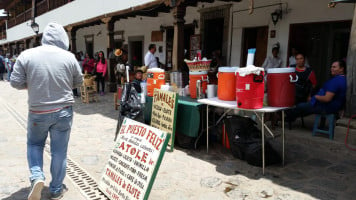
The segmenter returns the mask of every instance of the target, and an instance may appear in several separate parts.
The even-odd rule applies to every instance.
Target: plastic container
[[[259,74],[253,74],[255,73],[247,74],[246,75],[245,71],[243,76],[240,75],[241,72],[237,72],[236,79],[236,97],[237,105],[239,108],[252,109],[259,109],[263,107],[264,89],[264,72],[260,70]]]
[[[248,55],[247,59],[246,66],[252,65],[254,64],[254,60],[256,49],[254,48],[250,49],[248,49]]]
[[[176,88],[181,88],[183,86],[182,77],[182,72],[171,72],[170,75],[170,79],[171,85],[175,85],[178,87]]]
[[[205,94],[206,89],[207,91],[207,86],[208,82],[207,75],[208,73],[205,71],[201,71],[203,72],[189,72],[189,90],[191,98],[196,98],[196,84],[197,80],[202,80],[202,86],[203,90],[202,93]]]
[[[268,105],[274,107],[291,107],[295,105],[295,82],[297,81],[297,77],[295,72],[295,68],[273,68],[267,70],[268,74],[267,75],[267,85],[268,91],[267,95],[268,101]]]
[[[218,70],[218,95],[217,93],[218,99],[228,101],[232,101],[236,100],[236,77],[235,73],[238,68],[239,67],[220,67]]]
[[[165,74],[164,70],[163,70],[159,68],[152,68],[147,71],[147,96],[153,96],[153,93],[155,88],[160,89],[161,87],[161,85],[165,85]]]

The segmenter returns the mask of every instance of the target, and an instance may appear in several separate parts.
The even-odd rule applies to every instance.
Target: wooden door
[[[262,66],[267,54],[268,33],[268,26],[265,26],[261,27],[245,28],[243,31],[243,46],[241,54],[241,59],[240,66],[242,67],[246,66],[247,57],[248,49],[252,48],[256,48],[255,58],[254,63],[255,66]]]
[[[347,55],[348,46],[351,27],[351,21],[343,21],[341,22],[323,22],[313,23],[293,24],[290,26],[289,49],[293,47],[304,54],[307,58],[310,66],[315,72],[318,83],[320,87],[325,81],[329,79],[330,73],[330,67],[333,61],[340,59],[345,59]]]

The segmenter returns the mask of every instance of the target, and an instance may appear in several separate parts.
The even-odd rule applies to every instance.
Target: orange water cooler
[[[235,101],[236,99],[236,77],[235,73],[238,68],[239,67],[219,67],[218,72],[218,91],[217,93],[218,99],[226,101]]]
[[[153,69],[148,69],[147,74],[147,96],[153,96],[153,93],[155,88],[160,89],[161,87],[161,85],[165,85],[165,74],[164,70],[163,70],[159,68],[151,68]]]

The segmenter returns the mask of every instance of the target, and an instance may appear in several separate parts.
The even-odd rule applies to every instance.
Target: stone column
[[[108,88],[110,92],[116,92],[117,88],[116,79],[114,71],[115,63],[115,59],[110,58],[110,54],[113,53],[114,47],[114,25],[115,21],[110,17],[107,17],[100,20],[104,23],[105,23],[107,31],[107,47],[106,54],[108,66],[108,71],[107,73],[108,77],[108,81],[107,88]]]
[[[25,39],[24,42],[24,47],[25,49],[29,49],[30,48],[30,44],[29,46],[31,40],[29,39]]]
[[[349,116],[356,113],[356,68],[355,70],[356,64],[356,9],[355,7],[353,20],[351,30],[349,45],[347,59],[347,91],[346,108],[346,112],[345,114]]]
[[[13,46],[10,42],[9,45],[9,50],[10,56],[12,56],[14,51]]]
[[[71,45],[70,51],[75,54],[77,52],[76,41],[76,36],[77,28],[69,26],[68,28],[67,26],[67,30],[70,35],[70,47]]]
[[[173,8],[174,26],[174,35],[173,46],[172,59],[173,71],[177,71],[179,69],[183,66],[184,58],[184,25],[185,21],[184,19],[186,12],[186,6],[181,4]]]
[[[40,42],[40,36],[39,35],[35,35],[33,36],[34,42],[33,47],[36,47],[41,45]]]
[[[11,47],[10,43],[7,43],[7,48],[6,53],[11,53],[11,51],[10,47]]]
[[[15,50],[16,51],[13,53],[18,55],[20,51],[19,48],[19,42],[17,42],[19,41],[15,42]]]

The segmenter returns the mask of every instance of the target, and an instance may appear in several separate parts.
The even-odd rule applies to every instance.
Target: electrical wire
[[[349,146],[347,142],[349,131],[349,127],[352,119],[356,117],[356,115],[354,115],[350,117],[347,128],[347,131],[345,139],[345,144],[347,148],[353,151],[356,151],[356,149]]]

